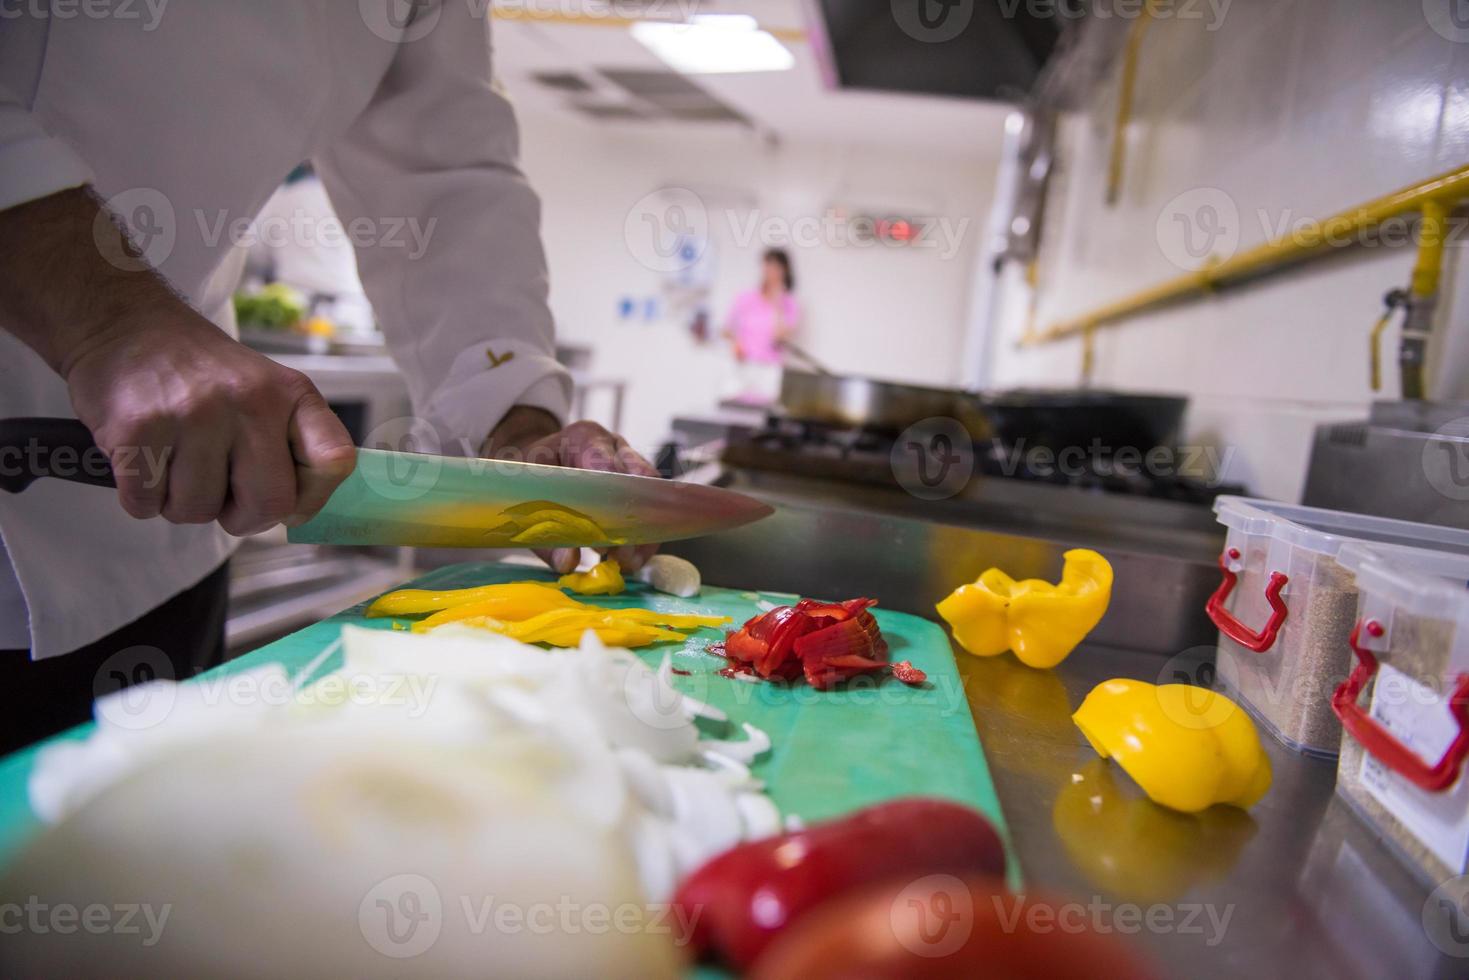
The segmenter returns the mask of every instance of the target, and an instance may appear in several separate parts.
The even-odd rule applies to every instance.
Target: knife
[[[357,466],[313,519],[287,533],[292,543],[496,548],[605,547],[666,542],[730,529],[770,516],[774,509],[754,498],[721,488],[660,479],[501,460],[471,459],[359,448]],[[66,418],[0,419],[0,490],[17,494],[44,476],[103,488],[116,486],[109,463],[82,422]]]

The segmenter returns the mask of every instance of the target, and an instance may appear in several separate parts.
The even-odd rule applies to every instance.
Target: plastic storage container
[[[1431,887],[1435,887],[1458,910],[1469,912],[1469,878],[1460,878],[1469,868],[1469,777],[1464,776],[1464,761],[1469,755],[1469,557],[1445,555],[1415,558],[1374,548],[1352,546],[1340,553],[1340,563],[1353,570],[1360,595],[1358,622],[1347,645],[1354,658],[1354,671],[1333,695],[1333,707],[1344,726],[1336,790]]]
[[[1218,520],[1229,530],[1220,563],[1224,580],[1207,604],[1207,613],[1220,631],[1216,664],[1218,686],[1241,703],[1277,739],[1299,752],[1330,758],[1339,754],[1341,726],[1331,707],[1331,694],[1350,672],[1351,652],[1347,641],[1357,617],[1357,589],[1352,572],[1336,560],[1344,545],[1369,544],[1428,562],[1436,552],[1469,557],[1469,531],[1224,495],[1214,502]]]

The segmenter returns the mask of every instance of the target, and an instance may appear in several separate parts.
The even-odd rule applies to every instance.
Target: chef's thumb
[[[347,430],[319,393],[312,391],[299,400],[290,420],[289,435],[292,453],[296,462],[297,498],[293,514],[284,522],[287,527],[298,526],[313,517],[327,501],[336,488],[354,470],[356,463],[356,449]]]

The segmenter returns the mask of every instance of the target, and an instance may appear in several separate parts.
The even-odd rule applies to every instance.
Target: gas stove
[[[1043,446],[1027,446],[1022,437],[1010,443],[998,437],[972,438],[955,427],[926,429],[919,426],[902,433],[871,427],[842,427],[804,421],[770,413],[762,426],[728,435],[720,458],[726,467],[792,475],[847,484],[898,490],[910,489],[913,467],[923,462],[909,457],[927,453],[956,460],[970,471],[969,482],[999,480],[1207,506],[1220,494],[1243,492],[1243,488],[1177,470],[1199,467],[1199,462],[1168,446],[1117,451],[1098,442],[1059,451]],[[964,496],[972,487],[958,486],[942,497]]]

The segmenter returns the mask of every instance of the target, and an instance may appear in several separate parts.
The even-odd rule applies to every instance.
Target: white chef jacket
[[[231,229],[253,216],[297,163],[312,159],[345,226],[361,230],[353,239],[361,275],[419,415],[449,439],[444,451],[473,450],[513,404],[536,405],[564,419],[570,400],[570,377],[554,360],[546,265],[538,236],[539,202],[517,169],[518,135],[511,108],[492,83],[486,3],[436,0],[195,0],[66,5],[45,19],[31,12],[47,4],[12,5],[0,22],[0,209],[89,182],[139,227],[140,247],[188,303],[231,330],[230,300],[248,243]],[[110,491],[47,479],[19,495],[0,494],[0,534],[13,576],[0,569],[0,648],[30,647],[36,659],[57,655],[102,638],[205,577],[229,555],[235,543],[217,527],[131,520]],[[65,386],[30,349],[0,330],[0,416],[73,416]],[[420,255],[403,227],[411,219],[432,233]],[[28,611],[28,628],[13,616],[17,580]]]

